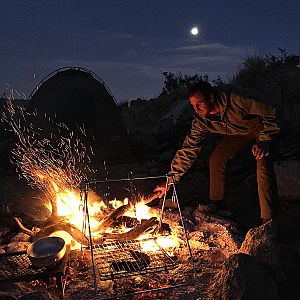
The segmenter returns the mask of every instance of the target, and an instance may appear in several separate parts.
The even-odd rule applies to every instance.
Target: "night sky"
[[[140,97],[149,99],[158,95],[163,87],[163,71],[186,74],[208,74],[212,80],[219,76],[227,81],[247,56],[255,54],[263,55],[271,53],[278,54],[278,48],[286,49],[290,54],[300,54],[300,1],[284,0],[219,1],[157,0],[108,0],[88,1],[70,0],[53,1],[0,0],[0,16],[1,20],[0,33],[0,92],[18,91],[20,97],[27,97],[39,82],[52,71],[65,66],[77,66],[87,68],[94,72],[104,80],[119,102]],[[199,26],[199,36],[191,36],[190,29],[194,26]]]

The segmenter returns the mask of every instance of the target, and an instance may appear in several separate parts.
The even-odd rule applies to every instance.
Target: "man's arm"
[[[195,117],[192,124],[192,125],[190,134],[186,136],[182,146],[176,153],[172,161],[171,166],[171,170],[168,174],[173,175],[174,181],[178,181],[181,177],[191,166],[198,156],[201,150],[204,141],[207,137],[208,131],[202,127]]]
[[[170,188],[170,184],[172,184],[174,180],[178,182],[181,177],[191,166],[198,156],[201,150],[203,143],[207,136],[208,131],[203,128],[199,123],[195,117],[192,123],[192,127],[189,135],[187,135],[184,141],[182,146],[176,153],[172,161],[171,166],[171,170],[168,174],[173,176],[168,180],[169,184],[166,190],[166,184],[162,184],[157,186],[154,190],[155,193],[157,193],[158,197],[162,197],[166,191]]]

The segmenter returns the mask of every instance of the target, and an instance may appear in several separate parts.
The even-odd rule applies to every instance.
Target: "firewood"
[[[19,218],[15,217],[13,217],[14,220],[20,229],[25,233],[33,237],[35,234],[30,230],[25,227],[21,222]]]
[[[135,240],[148,230],[158,225],[158,222],[156,218],[154,217],[153,217],[148,220],[146,220],[140,224],[139,224],[129,231],[124,233],[117,234],[105,233],[103,235],[104,238],[109,239],[121,241]]]
[[[33,239],[37,240],[43,237],[46,237],[52,234],[53,232],[58,231],[65,231],[71,235],[76,241],[83,245],[88,246],[88,240],[83,234],[80,230],[73,225],[69,223],[58,223],[50,225],[44,228],[35,235]]]
[[[99,223],[99,224],[95,230],[96,231],[97,231],[100,233],[104,233],[107,228],[114,222],[118,219],[117,218],[123,215],[130,209],[130,205],[128,203],[127,205],[123,205],[119,207],[110,213],[102,219]]]
[[[132,228],[136,226],[136,225],[140,223],[138,219],[133,217],[125,216],[120,216],[122,217],[118,217],[117,220],[110,226],[114,228],[122,226],[128,228]],[[143,220],[145,220],[144,218]]]
[[[154,200],[158,198],[159,198],[159,197],[158,193],[154,193],[156,194],[153,194],[148,198],[143,201],[145,202],[143,203],[148,204]]]

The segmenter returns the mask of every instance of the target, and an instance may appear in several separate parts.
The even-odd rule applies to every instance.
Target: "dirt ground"
[[[279,286],[280,294],[281,299],[294,299],[298,292],[298,288],[300,275],[300,236],[299,232],[300,226],[300,198],[280,198],[280,206],[278,222],[279,228],[279,234],[278,241],[281,253],[281,262],[286,278]],[[18,179],[16,175],[8,175],[0,177],[0,207],[2,211],[8,206],[11,212],[15,215],[21,216],[24,222],[24,225],[32,223],[35,218],[46,219],[49,213],[45,205],[42,194],[29,187],[27,183],[22,179]],[[252,186],[238,185],[233,182],[228,186],[227,197],[228,209],[232,212],[232,218],[237,224],[238,229],[244,234],[252,227],[257,225],[259,221],[259,207],[255,189]],[[179,197],[181,197],[182,209],[186,207],[196,207],[199,202],[193,198],[191,202],[187,198],[189,194],[182,193],[185,187],[179,187]]]

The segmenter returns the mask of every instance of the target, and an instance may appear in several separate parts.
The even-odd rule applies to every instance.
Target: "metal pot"
[[[52,267],[56,265],[61,261],[65,254],[66,250],[66,244],[63,238],[57,237],[45,237],[47,238],[42,238],[36,241],[30,245],[27,249],[27,253],[32,264],[39,267]]]

